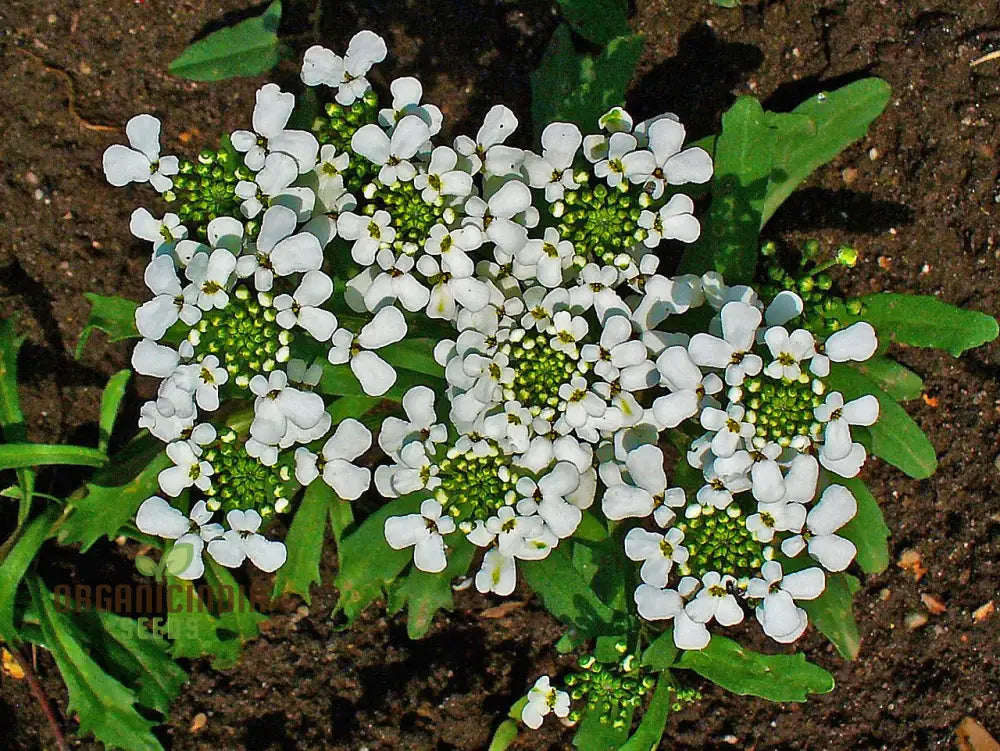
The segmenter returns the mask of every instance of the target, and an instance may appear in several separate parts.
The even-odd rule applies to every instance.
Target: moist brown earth
[[[728,11],[705,0],[636,0],[632,24],[646,39],[645,53],[629,92],[629,105],[640,118],[674,110],[696,138],[713,131],[735,95],[754,94],[775,110],[789,109],[807,96],[871,74],[891,82],[893,99],[866,139],[823,168],[773,217],[766,236],[791,243],[815,236],[827,248],[849,242],[861,252],[859,268],[842,282],[849,294],[885,290],[926,294],[995,314],[998,307],[997,184],[1000,60],[972,67],[970,62],[1000,45],[1000,12],[992,0],[761,1]],[[0,305],[29,337],[20,359],[21,397],[33,441],[93,441],[101,387],[109,375],[128,364],[129,347],[95,335],[78,362],[72,352],[87,315],[84,291],[141,298],[147,252],[128,232],[128,214],[149,195],[138,189],[114,190],[102,179],[101,155],[134,113],[151,112],[164,120],[164,151],[189,155],[249,121],[254,91],[265,78],[195,84],[166,75],[166,64],[197,36],[263,9],[238,2],[10,1],[1,7],[0,130]],[[906,406],[939,450],[940,468],[930,480],[914,481],[876,460],[866,472],[891,529],[893,562],[915,550],[927,572],[920,579],[897,565],[865,580],[856,607],[862,641],[858,661],[844,661],[812,630],[800,643],[809,657],[836,675],[837,689],[803,704],[773,704],[702,685],[704,700],[670,717],[663,749],[925,749],[954,747],[954,728],[968,714],[1000,736],[999,614],[976,621],[972,613],[1000,595],[1000,466],[998,344],[953,359],[937,352],[898,348],[893,353],[925,379],[925,395]],[[526,591],[518,590],[515,608],[497,614],[495,600],[466,591],[423,641],[408,641],[403,623],[376,604],[349,630],[335,630],[332,554],[307,612],[294,597],[282,602],[237,669],[215,672],[204,660],[188,663],[191,677],[160,736],[169,749],[483,749],[509,706],[541,674],[569,666],[553,649],[561,629]],[[317,17],[310,2],[286,2],[283,30],[296,53],[318,40],[341,50],[355,30],[368,26],[387,37],[392,56],[381,68],[383,77],[416,73],[447,116],[449,133],[471,132],[493,102],[529,112],[529,78],[557,21],[554,2],[373,1],[332,3]],[[50,732],[24,681],[2,678],[0,746],[12,749],[53,748]],[[134,570],[126,554],[108,542],[77,562],[81,576]],[[551,720],[541,732],[522,736],[517,748],[568,748],[572,734]],[[40,651],[37,672],[63,718],[67,697],[50,657]],[[294,85],[295,64],[287,63],[273,77],[286,88]],[[929,614],[921,595],[936,597],[945,611]],[[140,383],[127,422],[151,385]],[[907,626],[911,614],[925,614],[924,626]],[[196,714],[205,713],[208,724],[192,733]],[[97,748],[92,739],[70,741],[77,748]]]

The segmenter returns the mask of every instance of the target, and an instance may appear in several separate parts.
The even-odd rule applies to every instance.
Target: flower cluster
[[[384,498],[411,498],[413,512],[385,519],[384,538],[395,549],[413,548],[413,566],[425,572],[444,572],[457,534],[481,549],[475,588],[507,596],[516,587],[517,561],[544,559],[593,512],[624,526],[624,553],[640,567],[634,602],[644,620],[672,622],[676,646],[704,649],[715,626],[732,626],[752,612],[767,635],[782,643],[796,640],[807,624],[799,602],[823,592],[826,571],[842,571],[856,554],[852,543],[837,533],[856,514],[856,500],[837,479],[856,476],[867,456],[851,427],[873,425],[879,410],[875,396],[849,400],[825,383],[836,363],[869,359],[878,344],[867,322],[834,329],[811,326],[802,286],[729,286],[717,273],[670,275],[677,249],[701,235],[694,204],[682,186],[711,179],[712,161],[702,148],[684,147],[685,127],[670,113],[637,124],[622,108],[611,109],[586,136],[572,123],[552,123],[542,132],[540,153],[510,145],[519,121],[505,106],[491,108],[476,134],[441,143],[443,117],[414,78],[396,78],[382,103],[365,76],[387,53],[382,39],[368,30],[355,36],[343,57],[317,45],[305,53],[301,81],[331,91],[333,100],[305,131],[288,128],[295,98],[271,83],[258,90],[251,129],[233,132],[224,147],[190,162],[160,156],[158,121],[142,114],[127,126],[130,147],[111,146],[104,159],[111,183],[148,182],[178,209],[159,217],[137,208],[131,231],[153,245],[145,279],[153,297],[136,311],[135,370],[161,379],[157,397],[142,408],[141,425],[163,441],[173,465],[159,476],[164,496],[188,501],[189,515],[157,495],[141,506],[137,522],[141,530],[190,544],[199,553],[183,576],[200,576],[202,549],[223,566],[237,566],[246,558],[268,572],[283,564],[285,547],[260,535],[261,524],[288,509],[299,486],[323,480],[343,499],[356,500],[369,489],[373,473],[355,463],[373,444],[372,432],[356,419],[332,420],[329,399],[351,378],[365,394],[401,401],[402,413],[383,419],[376,442],[389,461],[374,469],[375,487]],[[650,686],[630,676],[628,667],[589,670],[575,692],[619,708],[633,706]],[[396,386],[405,355],[395,347],[419,335],[445,376],[442,388]],[[533,688],[523,718],[534,727],[547,712],[568,716],[570,699],[544,679]]]

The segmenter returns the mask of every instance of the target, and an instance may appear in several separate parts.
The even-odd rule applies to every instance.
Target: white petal
[[[414,564],[417,569],[430,573],[437,573],[443,571],[447,566],[447,558],[445,552],[444,541],[440,534],[434,533],[416,543],[414,550]]]
[[[398,122],[392,134],[390,150],[395,157],[403,159],[410,159],[430,137],[430,131],[428,125],[422,119],[415,115],[408,115]]]
[[[294,107],[295,99],[293,94],[281,91],[277,84],[269,83],[260,88],[256,93],[256,103],[253,113],[252,121],[254,130],[263,137],[269,138],[278,134],[284,129]]]
[[[877,348],[877,338],[873,327],[868,322],[858,322],[843,330],[834,333],[826,341],[824,345],[827,356],[836,363],[850,360],[861,361],[869,359],[875,352]]]
[[[106,178],[110,184],[116,187],[121,187],[132,182],[144,182],[150,178],[150,161],[141,153],[118,143],[109,147],[103,154],[103,168]]]
[[[364,326],[358,336],[358,344],[367,349],[378,349],[401,340],[406,334],[407,328],[403,314],[395,307],[386,307],[378,311],[372,321]]]
[[[390,389],[397,379],[395,369],[372,351],[362,351],[350,360],[350,368],[360,383],[365,393],[371,396],[380,396]]]
[[[367,491],[371,483],[371,471],[367,468],[360,468],[343,459],[336,458],[328,461],[324,468],[323,475],[324,480],[337,494],[341,498],[345,500],[355,500]]]
[[[153,496],[144,501],[137,511],[136,525],[143,533],[155,535],[168,539],[176,539],[188,532],[191,526],[190,520],[180,511],[158,496]]]
[[[375,164],[386,164],[389,160],[391,153],[389,137],[378,124],[370,123],[357,130],[352,137],[351,144],[351,149]]]
[[[828,570],[832,572],[839,572],[847,568],[857,552],[854,544],[847,539],[834,535],[820,535],[810,539],[808,543],[808,550],[810,555],[817,560]]]
[[[694,621],[682,610],[675,618],[673,635],[675,644],[679,649],[688,650],[701,650],[708,646],[711,636],[705,625]]]
[[[310,271],[319,269],[322,264],[322,248],[317,238],[312,234],[301,232],[278,242],[271,253],[270,259],[275,272],[282,277],[293,273]],[[271,211],[279,207],[272,207]]]
[[[634,598],[639,615],[647,620],[661,620],[673,618],[683,611],[683,601],[678,593],[673,590],[661,590],[646,584],[639,584],[634,593]]]
[[[285,546],[282,542],[269,540],[258,534],[251,534],[243,542],[246,555],[256,567],[262,571],[270,573],[281,567],[287,559],[287,552]]]
[[[159,138],[160,134],[160,120],[148,114],[141,114],[131,118],[126,125],[126,132],[130,145],[141,153],[151,162],[157,160],[160,150]]]
[[[807,569],[785,575],[781,582],[781,588],[788,592],[795,600],[811,600],[819,596],[825,590],[825,575],[822,569],[815,566]]]
[[[241,566],[246,557],[246,553],[243,546],[243,540],[238,532],[229,529],[221,538],[210,541],[208,545],[208,552],[211,557],[220,564],[229,568],[235,568]]]
[[[808,514],[808,527],[815,535],[828,535],[839,529],[856,515],[857,509],[857,503],[855,497],[846,487],[839,485],[831,485],[823,493],[819,502]]]

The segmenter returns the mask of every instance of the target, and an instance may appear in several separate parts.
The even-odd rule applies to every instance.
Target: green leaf
[[[807,612],[810,622],[831,641],[842,657],[853,660],[857,657],[860,645],[858,630],[853,611],[853,596],[860,588],[860,584],[856,577],[842,573],[827,574],[825,591],[817,599],[809,601],[801,601],[797,603]]]
[[[601,723],[602,708],[599,704],[593,709],[586,709],[573,740],[573,746],[581,751],[614,751],[627,741],[629,730],[631,726],[631,718],[635,711],[634,707],[630,709],[625,723],[619,728],[613,727],[611,723]]]
[[[102,655],[104,664],[114,670],[116,677],[123,679],[128,686],[137,688],[137,699],[140,704],[155,710],[165,716],[169,713],[170,706],[189,676],[169,656],[169,644],[160,636],[149,631],[141,621],[116,615],[103,610],[90,610],[83,613],[83,619],[89,623],[88,634],[91,647]]]
[[[12,317],[0,320],[0,425],[3,429],[3,440],[8,443],[26,441],[26,429],[23,412],[20,407],[17,380],[17,358],[25,337],[16,333],[16,315]],[[23,524],[29,515],[34,485],[35,474],[31,469],[23,468],[17,471],[18,481],[21,491],[18,519],[18,524]]]
[[[122,478],[126,484],[116,485],[97,484],[105,478],[100,475],[94,477],[95,483],[87,483],[84,497],[70,499],[75,511],[60,528],[59,539],[64,544],[79,543],[84,552],[103,536],[114,539],[125,524],[133,519],[141,503],[159,491],[158,473],[173,464],[163,450],[163,444],[154,440],[133,442],[133,448],[142,447],[149,454],[140,454],[137,461],[141,461],[133,478]],[[114,476],[107,479],[119,479]]]
[[[519,726],[515,720],[507,719],[498,726],[493,736],[487,751],[505,751],[516,739],[519,733]]]
[[[16,595],[21,581],[38,552],[59,512],[58,508],[50,507],[46,512],[30,521],[24,528],[20,538],[2,561],[0,568],[0,639],[12,644],[18,643],[19,639],[14,622],[14,610]]]
[[[887,337],[893,341],[914,346],[942,349],[957,357],[967,350],[995,340],[998,335],[998,323],[994,317],[977,311],[967,310],[946,303],[932,296],[886,293],[879,293],[858,298],[865,305],[860,317],[873,325],[881,338]]]
[[[836,478],[835,482],[848,488],[857,500],[858,510],[854,518],[843,527],[838,534],[853,542],[858,549],[856,561],[864,572],[869,574],[880,573],[886,570],[890,561],[888,543],[890,531],[885,522],[883,514],[876,500],[863,481],[858,478]]]
[[[621,631],[615,628],[615,622],[620,619],[619,614],[600,600],[574,566],[568,552],[562,547],[557,547],[546,558],[535,561],[523,561],[520,567],[528,583],[543,602],[546,608],[556,617],[587,635],[615,635]]]
[[[597,125],[598,119],[610,109],[624,103],[625,90],[631,79],[643,45],[642,36],[619,36],[611,40],[602,54],[596,57],[576,52],[568,25],[559,24],[537,70],[531,74],[532,101],[532,117],[537,140],[546,125],[557,120],[575,123],[586,132],[591,132]]]
[[[389,583],[393,581],[412,559],[412,549],[395,550],[389,547],[384,535],[384,522],[388,517],[418,512],[420,504],[427,496],[419,494],[410,494],[387,504],[370,516],[354,531],[341,539],[338,552],[340,569],[334,583],[341,593],[336,607],[346,616],[348,623],[352,623],[369,604],[382,595]]]
[[[102,394],[99,421],[99,441],[98,448],[102,451],[106,451],[122,401],[126,392],[127,386],[132,374],[130,370],[126,369],[118,372],[110,378]]]
[[[317,388],[317,392],[331,396],[358,396],[367,397],[360,384],[348,365],[332,365],[324,362],[322,376]],[[438,391],[443,390],[444,383],[443,379],[431,379],[428,375],[402,369],[397,372],[397,378],[394,384],[386,393],[381,395],[380,399],[400,402],[407,391],[415,385],[425,385]]]
[[[618,751],[655,751],[658,747],[664,732],[671,707],[671,696],[672,688],[669,676],[661,675],[658,681],[651,700],[636,731],[628,741],[620,747]]]
[[[829,693],[834,687],[833,677],[820,667],[807,662],[803,654],[785,655],[764,655],[744,648],[732,640],[718,635],[713,635],[709,645],[702,651],[685,651],[678,662],[677,667],[692,670],[703,677],[736,694],[756,696],[778,702],[804,702],[810,693]]]
[[[204,579],[209,585],[215,587],[215,591],[225,593],[231,591],[235,598],[235,606],[227,609],[220,609],[218,616],[220,630],[233,633],[244,643],[259,636],[259,624],[267,618],[257,611],[256,607],[261,601],[268,602],[266,585],[260,589],[251,590],[252,602],[227,568],[225,568],[209,557]]]
[[[705,228],[699,240],[685,251],[681,264],[682,272],[702,273],[713,269],[721,273],[730,284],[752,281],[758,255],[760,219],[768,179],[773,161],[776,138],[774,125],[755,98],[744,95],[722,117],[722,131],[715,146],[715,171],[712,181],[712,199]]]
[[[825,380],[829,389],[841,392],[848,401],[867,394],[873,394],[879,401],[880,413],[877,422],[869,428],[871,436],[871,451],[875,454],[915,479],[925,479],[935,472],[937,464],[935,449],[921,429],[898,403],[871,380],[854,369],[841,363],[832,363],[829,376]]]
[[[627,20],[628,0],[558,0],[563,17],[576,32],[593,43],[603,46],[609,43],[616,37],[629,35],[630,31]]]
[[[445,571],[435,574],[418,570],[415,566],[411,566],[407,574],[399,579],[389,588],[388,611],[393,614],[407,605],[407,632],[410,639],[419,639],[426,635],[438,610],[450,610],[454,607],[452,583],[455,578],[462,576],[467,572],[476,549],[463,535],[456,535],[448,539],[451,549],[448,554],[448,564]]]
[[[433,355],[434,346],[437,340],[425,338],[416,338],[414,339],[406,339],[379,351],[380,356],[387,362],[395,367],[432,376],[439,379],[444,379],[444,368],[435,361]]]
[[[240,76],[253,76],[270,70],[282,59],[282,52],[277,35],[282,9],[280,0],[275,0],[261,16],[254,17],[215,32],[191,45],[169,65],[168,70],[172,75],[196,81],[217,81]]]
[[[69,697],[67,713],[79,715],[79,734],[93,733],[96,739],[110,748],[122,748],[131,751],[161,751],[162,747],[150,730],[155,724],[141,716],[136,710],[137,696],[103,670],[88,653],[88,649],[78,641],[68,617],[55,609],[51,595],[35,577],[29,577],[28,582],[44,642],[43,646],[49,650],[65,682]]]
[[[672,627],[662,633],[644,650],[641,660],[641,664],[657,672],[665,670],[675,663],[679,652],[678,648],[674,644]]]
[[[135,313],[138,303],[124,298],[113,296],[103,296],[93,293],[83,293],[91,304],[90,315],[80,335],[75,352],[75,359],[80,360],[85,345],[92,331],[96,329],[105,332],[111,342],[140,337],[135,324]]]
[[[28,443],[8,443],[0,445],[0,470],[9,469],[28,468],[49,465],[71,465],[97,467],[102,466],[107,460],[105,453],[93,448],[76,446]]]
[[[894,360],[881,355],[877,355],[864,362],[853,362],[849,365],[876,383],[888,394],[897,401],[903,401],[915,399],[921,395],[923,388],[923,382],[920,376]]]
[[[286,563],[276,572],[272,597],[276,598],[287,592],[301,595],[307,603],[311,601],[310,586],[321,581],[319,566],[322,553],[327,514],[331,501],[337,497],[332,489],[320,478],[307,487],[287,533],[285,544],[288,555]]]
[[[380,403],[380,398],[361,394],[344,396],[335,400],[326,410],[331,415],[332,424],[336,425],[348,418],[359,419]]]
[[[888,102],[891,92],[889,84],[879,78],[868,78],[847,85],[835,91],[811,97],[793,110],[793,114],[804,115],[811,119],[814,126],[807,131],[798,130],[782,135],[778,143],[762,209],[760,226],[763,226],[800,183],[804,181],[814,170],[830,161],[851,144],[865,136],[872,121],[880,115]]]

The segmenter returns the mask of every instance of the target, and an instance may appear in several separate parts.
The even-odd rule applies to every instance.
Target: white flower
[[[146,429],[157,438],[166,443],[182,438],[183,434],[192,427],[195,419],[194,413],[186,415],[177,414],[175,410],[169,414],[165,414],[158,409],[157,401],[148,401],[140,408],[140,417],[138,421],[138,427]]]
[[[448,320],[455,320],[459,306],[471,312],[476,312],[485,308],[489,302],[490,290],[486,284],[472,275],[474,268],[471,261],[464,253],[460,254],[453,251],[442,255],[440,263],[433,255],[422,255],[417,263],[417,269],[433,285],[427,298],[426,313],[427,317]]]
[[[194,259],[201,255],[209,256],[214,249],[224,249],[239,257],[244,248],[243,238],[245,229],[242,222],[232,217],[223,216],[211,220],[207,227],[207,233],[208,245],[195,240],[187,239],[179,241],[174,250],[178,265],[187,268]]]
[[[225,532],[221,538],[214,539],[208,543],[208,553],[221,565],[231,568],[239,567],[248,558],[260,570],[269,573],[275,571],[285,563],[287,556],[285,545],[281,542],[269,540],[258,532],[263,520],[258,511],[252,510],[232,510],[227,513],[226,519],[230,529]]]
[[[133,351],[131,360],[133,368],[140,374],[162,378],[166,378],[172,373],[179,363],[179,355],[177,351],[167,346],[159,344],[151,339],[145,338],[139,341]]]
[[[772,378],[793,381],[797,380],[802,372],[800,361],[811,358],[815,353],[815,341],[812,334],[804,329],[798,329],[790,334],[783,326],[772,326],[765,331],[763,337],[772,355],[775,359],[764,368],[764,373]]]
[[[557,717],[564,718],[568,716],[570,707],[570,697],[567,692],[556,689],[550,685],[549,675],[542,675],[535,683],[528,693],[527,702],[521,712],[521,719],[528,728],[536,729],[540,727],[544,717],[550,713],[554,713]]]
[[[718,457],[724,458],[732,456],[740,445],[741,439],[751,438],[755,433],[755,426],[751,423],[744,421],[746,410],[741,404],[730,404],[725,411],[712,407],[706,407],[702,410],[700,418],[701,424],[706,430],[714,432],[711,441],[711,450]]]
[[[414,548],[414,564],[419,570],[431,573],[437,573],[444,570],[447,565],[443,536],[454,532],[456,527],[453,518],[442,514],[443,510],[441,504],[432,499],[427,499],[421,504],[420,513],[386,518],[384,526],[384,534],[389,545],[394,549]]]
[[[648,180],[652,185],[651,194],[654,199],[660,198],[666,185],[679,185],[687,183],[706,183],[711,177],[713,169],[711,156],[703,149],[696,147],[681,150],[686,134],[684,126],[672,117],[668,115],[657,119],[649,124],[641,124],[636,129],[637,133],[645,132],[648,138],[648,147],[654,155],[656,168]]]
[[[694,215],[694,204],[691,198],[683,194],[677,194],[656,212],[645,210],[639,215],[638,224],[647,230],[647,234],[643,241],[647,247],[654,248],[664,239],[693,243],[700,235],[700,223]]]
[[[185,272],[187,277],[198,289],[197,306],[206,311],[225,308],[229,302],[228,290],[234,278],[237,260],[233,253],[223,248],[218,248],[210,254],[198,253],[192,259]]]
[[[503,143],[516,128],[518,123],[516,116],[510,109],[502,105],[494,105],[486,115],[483,123],[478,132],[475,140],[466,136],[457,136],[454,143],[455,150],[469,161],[469,173],[476,174],[483,166],[487,152],[491,147]]]
[[[200,501],[193,505],[189,518],[157,495],[145,500],[138,509],[136,517],[136,525],[140,531],[168,539],[175,540],[174,547],[189,546],[193,557],[181,572],[173,572],[179,579],[192,580],[199,578],[204,572],[204,564],[202,554],[205,544],[222,536],[223,532],[222,524],[210,523],[213,514],[207,510],[206,502]]]
[[[572,265],[574,249],[570,240],[560,239],[557,228],[547,227],[544,233],[543,239],[529,239],[521,250],[517,252],[516,259],[518,263],[533,269],[533,274],[542,285],[549,288],[559,287],[563,281],[563,271]]]
[[[362,291],[363,284],[359,281],[365,272],[348,283],[363,293],[363,303],[366,310],[374,312],[398,300],[407,311],[416,312],[425,306],[430,298],[430,291],[411,273],[415,267],[414,256],[402,253],[397,256],[388,248],[383,248],[376,253],[375,262],[381,270],[375,275],[378,270],[373,267],[367,270],[372,282]]]
[[[579,354],[578,343],[588,334],[589,326],[585,318],[581,316],[573,316],[569,311],[561,310],[553,315],[551,330],[550,346],[555,350],[563,352],[573,358],[577,358]]]
[[[577,429],[586,429],[588,425],[593,419],[602,417],[607,409],[607,403],[598,394],[591,390],[586,379],[581,376],[574,375],[568,383],[564,383],[559,387],[558,392],[563,410],[561,417],[570,428]]]
[[[711,373],[704,376],[692,360],[686,348],[682,346],[677,345],[665,348],[655,362],[660,375],[660,383],[670,389],[671,393],[658,397],[653,403],[652,408],[653,414],[659,425],[666,428],[674,428],[685,420],[694,417],[705,404],[705,396],[720,392],[723,384],[719,377]]]
[[[516,254],[527,243],[527,229],[514,218],[531,208],[532,201],[530,189],[521,181],[513,180],[504,184],[485,201],[477,196],[470,197],[464,206],[468,215],[467,222],[474,224],[485,232],[486,236],[504,252],[510,255]]]
[[[679,528],[673,527],[664,534],[649,532],[640,528],[634,528],[626,535],[624,543],[625,553],[632,561],[643,561],[640,573],[642,581],[657,588],[665,587],[674,564],[684,564],[688,558],[688,550],[682,545],[684,534]]]
[[[373,65],[384,60],[387,53],[385,42],[380,36],[368,30],[361,30],[351,39],[346,54],[343,58],[318,45],[311,47],[306,51],[301,72],[301,79],[308,86],[315,86],[321,84],[337,88],[336,101],[342,105],[349,106],[357,99],[362,97],[371,88],[365,76]]]
[[[674,619],[673,636],[674,643],[679,649],[690,650],[702,650],[709,644],[711,636],[704,623],[693,620],[685,610],[683,597],[676,591],[671,589],[659,589],[644,583],[635,588],[634,597],[639,615],[646,620],[661,620]]]
[[[425,202],[432,204],[442,195],[464,197],[470,195],[473,189],[472,175],[460,169],[456,169],[458,161],[458,154],[452,149],[445,146],[439,146],[434,149],[426,172],[416,175],[414,179],[414,187],[422,191],[421,196]]]
[[[266,154],[273,151],[285,153],[294,158],[300,174],[314,170],[319,145],[315,137],[306,131],[284,129],[295,106],[295,98],[293,94],[281,91],[277,84],[267,83],[256,92],[256,101],[252,119],[253,131],[241,130],[235,131],[231,136],[232,145],[239,152],[244,153],[244,162],[248,168],[256,172],[264,168]]]
[[[371,473],[369,469],[355,466],[352,462],[371,447],[372,439],[371,432],[357,420],[349,417],[339,424],[334,435],[327,440],[318,456],[302,446],[295,451],[295,476],[299,483],[308,485],[319,476],[344,500],[355,500],[368,490],[371,480]]]
[[[293,210],[302,222],[310,218],[315,207],[316,195],[311,188],[291,185],[299,176],[299,167],[294,157],[280,152],[270,152],[265,158],[263,168],[255,174],[254,181],[242,180],[236,184],[234,191],[243,201],[240,207],[241,213],[248,218],[254,218],[268,205],[283,205]]]
[[[476,573],[475,582],[477,591],[484,593],[492,592],[502,596],[507,596],[512,593],[516,584],[516,568],[515,559],[504,555],[496,548],[491,548],[485,555],[480,570]]]
[[[378,210],[371,216],[359,215],[349,211],[341,214],[337,221],[337,231],[344,239],[354,241],[351,251],[352,257],[356,262],[364,266],[369,266],[375,261],[378,250],[392,244],[397,234],[391,225],[391,217],[386,210]]]
[[[443,116],[439,108],[432,104],[420,104],[423,94],[422,85],[418,79],[411,77],[402,77],[393,80],[390,86],[390,91],[393,97],[391,108],[384,108],[379,111],[378,120],[383,127],[389,128],[406,116],[413,115],[420,117],[429,127],[432,136],[440,131],[443,120]]]
[[[820,377],[826,377],[829,373],[829,361],[837,362],[856,361],[860,362],[870,359],[874,354],[878,345],[877,338],[873,327],[868,322],[859,322],[831,335],[819,349],[819,353],[810,362],[811,371]]]
[[[518,480],[516,487],[518,494],[534,503],[529,502],[518,508],[523,509],[525,513],[534,508],[551,531],[559,538],[569,537],[579,525],[582,518],[582,509],[591,505],[596,484],[596,479],[591,472],[583,473],[573,464],[567,461],[559,461],[537,484],[529,477],[523,477]]]
[[[854,543],[834,533],[854,517],[857,511],[857,501],[848,489],[840,485],[830,485],[823,493],[818,504],[810,510],[806,520],[807,533],[788,538],[782,542],[781,551],[790,558],[797,556],[804,548],[828,570],[834,572],[843,571],[855,557],[856,549]]]
[[[573,163],[582,141],[582,136],[578,127],[570,123],[555,122],[550,124],[543,130],[541,138],[542,150],[541,157],[529,151],[525,153],[524,166],[531,187],[544,189],[546,200],[550,203],[563,199],[566,188],[572,190],[579,187],[573,175]]]
[[[849,455],[852,449],[850,425],[872,426],[879,416],[879,402],[874,395],[864,395],[845,404],[843,395],[838,392],[831,392],[827,397],[825,403],[814,409],[814,416],[818,421],[825,423],[824,440],[821,451],[827,460],[837,461],[843,459]]]
[[[158,476],[158,482],[161,489],[169,496],[176,497],[187,488],[193,485],[203,491],[208,490],[211,486],[211,477],[214,473],[214,469],[210,463],[201,459],[187,441],[177,441],[167,445],[166,452],[174,465],[161,471]]]
[[[214,355],[206,355],[197,366],[197,376],[195,384],[195,399],[199,408],[208,411],[216,411],[219,406],[219,387],[227,382],[229,377],[228,371],[220,365],[218,357]]]
[[[328,360],[335,365],[349,362],[352,371],[366,393],[372,396],[381,396],[396,382],[396,373],[392,366],[372,351],[400,341],[406,334],[407,326],[402,313],[396,307],[386,307],[379,310],[371,321],[366,324],[357,335],[344,328],[337,329],[332,336],[332,346],[328,354]]]
[[[625,457],[624,463],[628,473],[628,481],[622,478],[622,483],[608,486],[602,501],[602,508],[608,519],[617,520],[630,517],[646,517],[652,514],[659,525],[665,528],[674,518],[672,509],[684,504],[684,491],[678,488],[668,491],[662,451],[654,444],[645,444],[632,449]]]
[[[723,626],[730,626],[739,623],[743,620],[744,614],[737,599],[730,591],[730,587],[735,585],[736,581],[734,577],[727,575],[723,576],[715,571],[708,571],[702,578],[702,587],[695,598],[685,606],[686,613],[695,622],[707,624],[713,619]]]
[[[245,256],[240,259],[239,272],[241,276],[255,275],[255,287],[261,291],[270,290],[274,274],[284,276],[320,269],[323,259],[323,249],[316,235],[303,231],[296,233],[298,219],[295,211],[285,206],[275,205],[267,209],[262,218],[260,231],[257,238],[257,253],[255,257]]]
[[[802,634],[807,624],[807,613],[795,605],[794,600],[813,600],[825,590],[825,575],[821,568],[813,567],[785,575],[778,561],[766,561],[761,568],[762,577],[752,579],[748,584],[746,593],[748,597],[762,600],[755,613],[757,619],[768,636],[781,643],[792,643]]]
[[[402,404],[407,421],[394,416],[387,417],[383,422],[379,434],[379,446],[391,457],[396,457],[404,445],[412,441],[423,441],[426,449],[432,452],[434,444],[442,442],[447,438],[447,427],[438,421],[434,406],[435,396],[433,391],[425,386],[414,386],[403,395]]]
[[[169,176],[177,174],[179,167],[178,157],[172,156],[160,156],[160,123],[158,119],[147,114],[140,114],[130,119],[126,125],[126,133],[130,147],[117,144],[110,146],[103,154],[103,167],[106,178],[113,186],[120,187],[133,182],[141,183],[149,182],[155,190],[162,193],[170,189],[173,183]]]
[[[752,483],[749,473],[752,460],[746,452],[736,452],[729,458],[714,458],[704,469],[706,484],[699,489],[696,497],[699,504],[717,509],[725,509],[732,503],[734,495],[752,489]],[[694,466],[689,453],[688,460]]]
[[[622,132],[612,134],[608,140],[606,157],[594,165],[594,175],[605,180],[610,187],[617,187],[625,178],[634,183],[645,183],[656,167],[654,155],[650,151],[638,149],[637,139],[632,135]]]
[[[192,285],[183,290],[177,275],[173,260],[168,256],[156,256],[145,269],[144,278],[147,287],[155,294],[154,298],[144,303],[135,311],[136,326],[141,336],[154,340],[161,339],[169,328],[179,319],[191,327],[201,319],[201,310],[196,306],[197,289]]]
[[[410,161],[428,140],[430,136],[429,126],[420,118],[414,115],[408,115],[395,124],[390,137],[381,126],[371,123],[363,126],[354,133],[351,140],[351,147],[354,152],[364,157],[374,164],[381,165],[378,180],[389,187],[398,181],[409,182],[416,176],[416,169]]]
[[[498,552],[507,557],[517,557],[524,546],[526,540],[538,536],[541,532],[545,521],[537,515],[527,516],[519,515],[510,505],[499,508],[496,514],[488,518],[482,527],[477,527],[479,534],[474,536],[470,534],[470,540],[481,547],[491,544],[496,540]]]
[[[139,239],[147,240],[153,244],[153,256],[169,254],[173,252],[178,242],[185,239],[188,233],[186,227],[180,223],[179,217],[172,213],[166,213],[162,220],[155,219],[146,208],[138,208],[131,214],[130,225],[130,232]]]
[[[699,365],[725,369],[725,382],[731,386],[741,385],[746,376],[753,376],[759,373],[763,364],[761,358],[751,352],[755,339],[756,331],[762,319],[762,314],[757,308],[744,302],[734,301],[725,304],[720,312],[723,339],[704,333],[696,333],[688,344],[692,361]]]
[[[339,324],[336,317],[332,312],[319,308],[330,296],[334,289],[332,280],[320,270],[312,270],[303,275],[298,288],[292,296],[284,294],[275,297],[273,303],[277,313],[275,321],[283,328],[290,329],[297,324],[304,329],[315,339],[320,342],[328,341]]]
[[[258,374],[250,380],[249,387],[256,396],[254,407],[254,418],[250,427],[251,436],[262,443],[269,445],[275,445],[282,441],[288,431],[290,423],[302,430],[311,430],[326,416],[323,400],[318,394],[302,391],[288,385],[288,376],[282,371],[274,370],[266,377]]]

